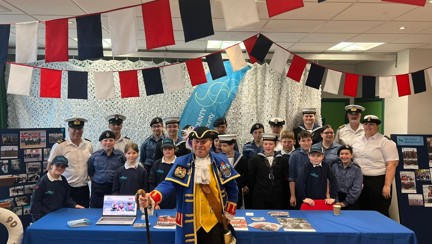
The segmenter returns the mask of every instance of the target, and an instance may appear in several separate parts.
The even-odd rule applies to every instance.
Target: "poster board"
[[[414,231],[420,244],[429,243],[432,239],[432,233],[430,227],[430,216],[432,216],[432,135],[406,135],[396,134],[390,137],[396,143],[399,155],[399,163],[397,168],[395,177],[400,219],[400,223]]]
[[[7,208],[19,216],[25,229],[29,225],[31,218],[29,214],[30,206],[30,200],[33,189],[36,183],[41,177],[47,167],[47,161],[51,149],[54,144],[65,136],[65,128],[27,128],[25,129],[4,129],[0,130],[0,178],[7,178],[16,177],[11,185],[0,186],[0,206]],[[2,239],[7,236],[5,233],[6,229],[2,225],[0,228],[0,244],[7,241]]]

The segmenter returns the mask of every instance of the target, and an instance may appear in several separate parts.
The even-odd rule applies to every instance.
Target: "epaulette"
[[[392,141],[392,139],[386,135],[384,135],[384,137],[391,141]]]
[[[125,136],[124,137],[124,138],[129,139],[131,139],[129,137]]]
[[[340,128],[337,129],[341,129],[345,127],[345,124],[344,124],[338,127]]]
[[[66,140],[62,138],[63,139],[60,139],[56,142],[59,144],[60,144],[66,141]]]
[[[83,139],[86,140],[90,142],[92,141],[86,138]]]

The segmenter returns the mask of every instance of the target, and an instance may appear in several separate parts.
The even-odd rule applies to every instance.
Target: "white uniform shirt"
[[[399,157],[396,145],[393,141],[388,139],[381,134],[377,133],[368,139],[367,140],[365,136],[359,137],[355,140],[352,146],[354,155],[354,162],[358,164],[361,168],[362,174],[366,176],[376,176],[385,175],[387,163],[389,161],[398,161]]]
[[[341,129],[341,127],[337,130],[335,138],[335,142],[336,142],[342,145],[353,145],[355,139],[364,135],[364,131],[363,124],[359,124],[359,126],[357,130],[353,130],[350,125],[351,124],[346,124]]]
[[[119,150],[123,152],[124,154],[125,147],[128,143],[133,142],[131,139],[125,137],[121,137],[120,139],[115,142],[114,148]],[[96,146],[94,151],[96,151],[102,149],[103,149],[101,142],[99,141]]]
[[[86,186],[89,180],[88,173],[88,166],[87,162],[89,158],[93,152],[93,148],[91,142],[86,140],[82,140],[78,146],[73,143],[69,138],[63,142],[54,144],[51,151],[48,161],[51,162],[57,156],[61,155],[65,156],[68,160],[68,166],[64,171],[63,175],[67,180],[70,186],[75,187],[79,187]]]

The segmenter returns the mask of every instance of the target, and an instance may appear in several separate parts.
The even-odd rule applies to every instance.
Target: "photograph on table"
[[[248,225],[248,226],[253,228],[262,230],[267,231],[272,231],[277,232],[281,227],[281,225],[275,223],[267,222],[255,222]]]
[[[0,149],[0,158],[3,159],[10,159],[17,158],[18,156],[18,146],[1,146]]]
[[[403,168],[406,169],[418,169],[418,161],[417,152],[417,148],[401,148],[402,152],[403,160]]]
[[[46,147],[46,131],[44,130],[35,130],[31,131],[21,131],[20,134],[20,148],[42,148]]]
[[[25,194],[23,186],[16,186],[14,187],[10,187],[9,190],[9,195],[10,197],[14,196],[23,195]]]
[[[11,160],[11,168],[12,172],[9,173],[18,173],[20,172],[22,167],[21,166],[21,160],[19,159],[13,159],[15,160]]]
[[[41,169],[41,162],[28,162],[30,163],[26,163],[26,170],[27,174],[40,174],[42,172]]]
[[[230,223],[233,227],[235,231],[248,231],[248,225],[246,220],[245,217],[233,217],[235,218],[231,220]]]
[[[421,194],[408,194],[408,200],[409,206],[419,206],[423,207],[424,202],[423,201],[423,195]]]
[[[24,162],[37,161],[42,161],[42,149],[25,149],[24,152]]]
[[[31,174],[27,174],[27,183],[36,183],[40,178],[40,177],[39,173],[33,173]]]
[[[24,193],[27,194],[32,194],[33,192],[33,190],[35,186],[35,184],[31,184],[33,185],[25,185],[24,188]]]
[[[432,185],[423,185],[423,189],[424,205],[426,207],[432,207]]]
[[[28,196],[22,196],[18,197],[15,197],[15,201],[17,206],[22,206],[30,204],[30,197]]]
[[[7,160],[0,160],[0,174],[8,174],[9,172],[9,161]]]
[[[294,218],[280,217],[276,217],[277,221],[281,224],[285,232],[286,231],[297,231],[314,232],[316,231],[312,226],[306,219],[302,218]]]
[[[43,158],[44,160],[48,160],[50,154],[51,148],[44,148],[43,151]]]
[[[18,134],[2,134],[1,137],[2,141],[2,145],[18,145],[19,141],[18,138]]]
[[[49,133],[49,143],[52,144],[56,143],[57,142],[62,139],[63,139],[63,133]]]
[[[430,169],[416,169],[415,172],[415,176],[417,181],[429,181],[430,183],[431,179],[431,174]]]
[[[415,176],[414,171],[400,171],[400,176],[401,186],[401,193],[417,193],[416,188]]]
[[[157,221],[154,227],[154,228],[159,229],[175,229],[176,227],[176,220],[175,216],[163,215],[161,215],[157,217]]]
[[[429,163],[429,167],[432,167],[432,137],[428,137],[427,140],[428,155]]]

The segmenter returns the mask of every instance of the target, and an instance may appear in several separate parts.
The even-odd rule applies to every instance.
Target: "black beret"
[[[213,124],[213,127],[217,127],[224,124],[227,124],[227,122],[225,118],[224,117],[220,117],[216,119]]]
[[[250,130],[250,134],[251,134],[256,130],[262,128],[264,131],[264,127],[263,124],[259,123],[255,123],[251,128]]]
[[[102,133],[99,138],[99,141],[103,141],[101,140],[106,139],[110,138],[115,139],[115,133],[113,131],[107,130],[103,132]]]
[[[210,130],[209,128],[204,126],[199,126],[201,127],[198,127],[191,132],[190,133],[188,137],[190,139],[202,139],[207,138],[214,139],[218,137],[218,133],[214,130]]]
[[[150,125],[151,126],[154,124],[160,123],[163,124],[163,120],[159,117],[156,117],[152,119]]]
[[[340,146],[337,152],[338,157],[339,156],[341,151],[344,150],[349,150],[352,155],[353,151],[353,148],[349,145],[344,145]]]

